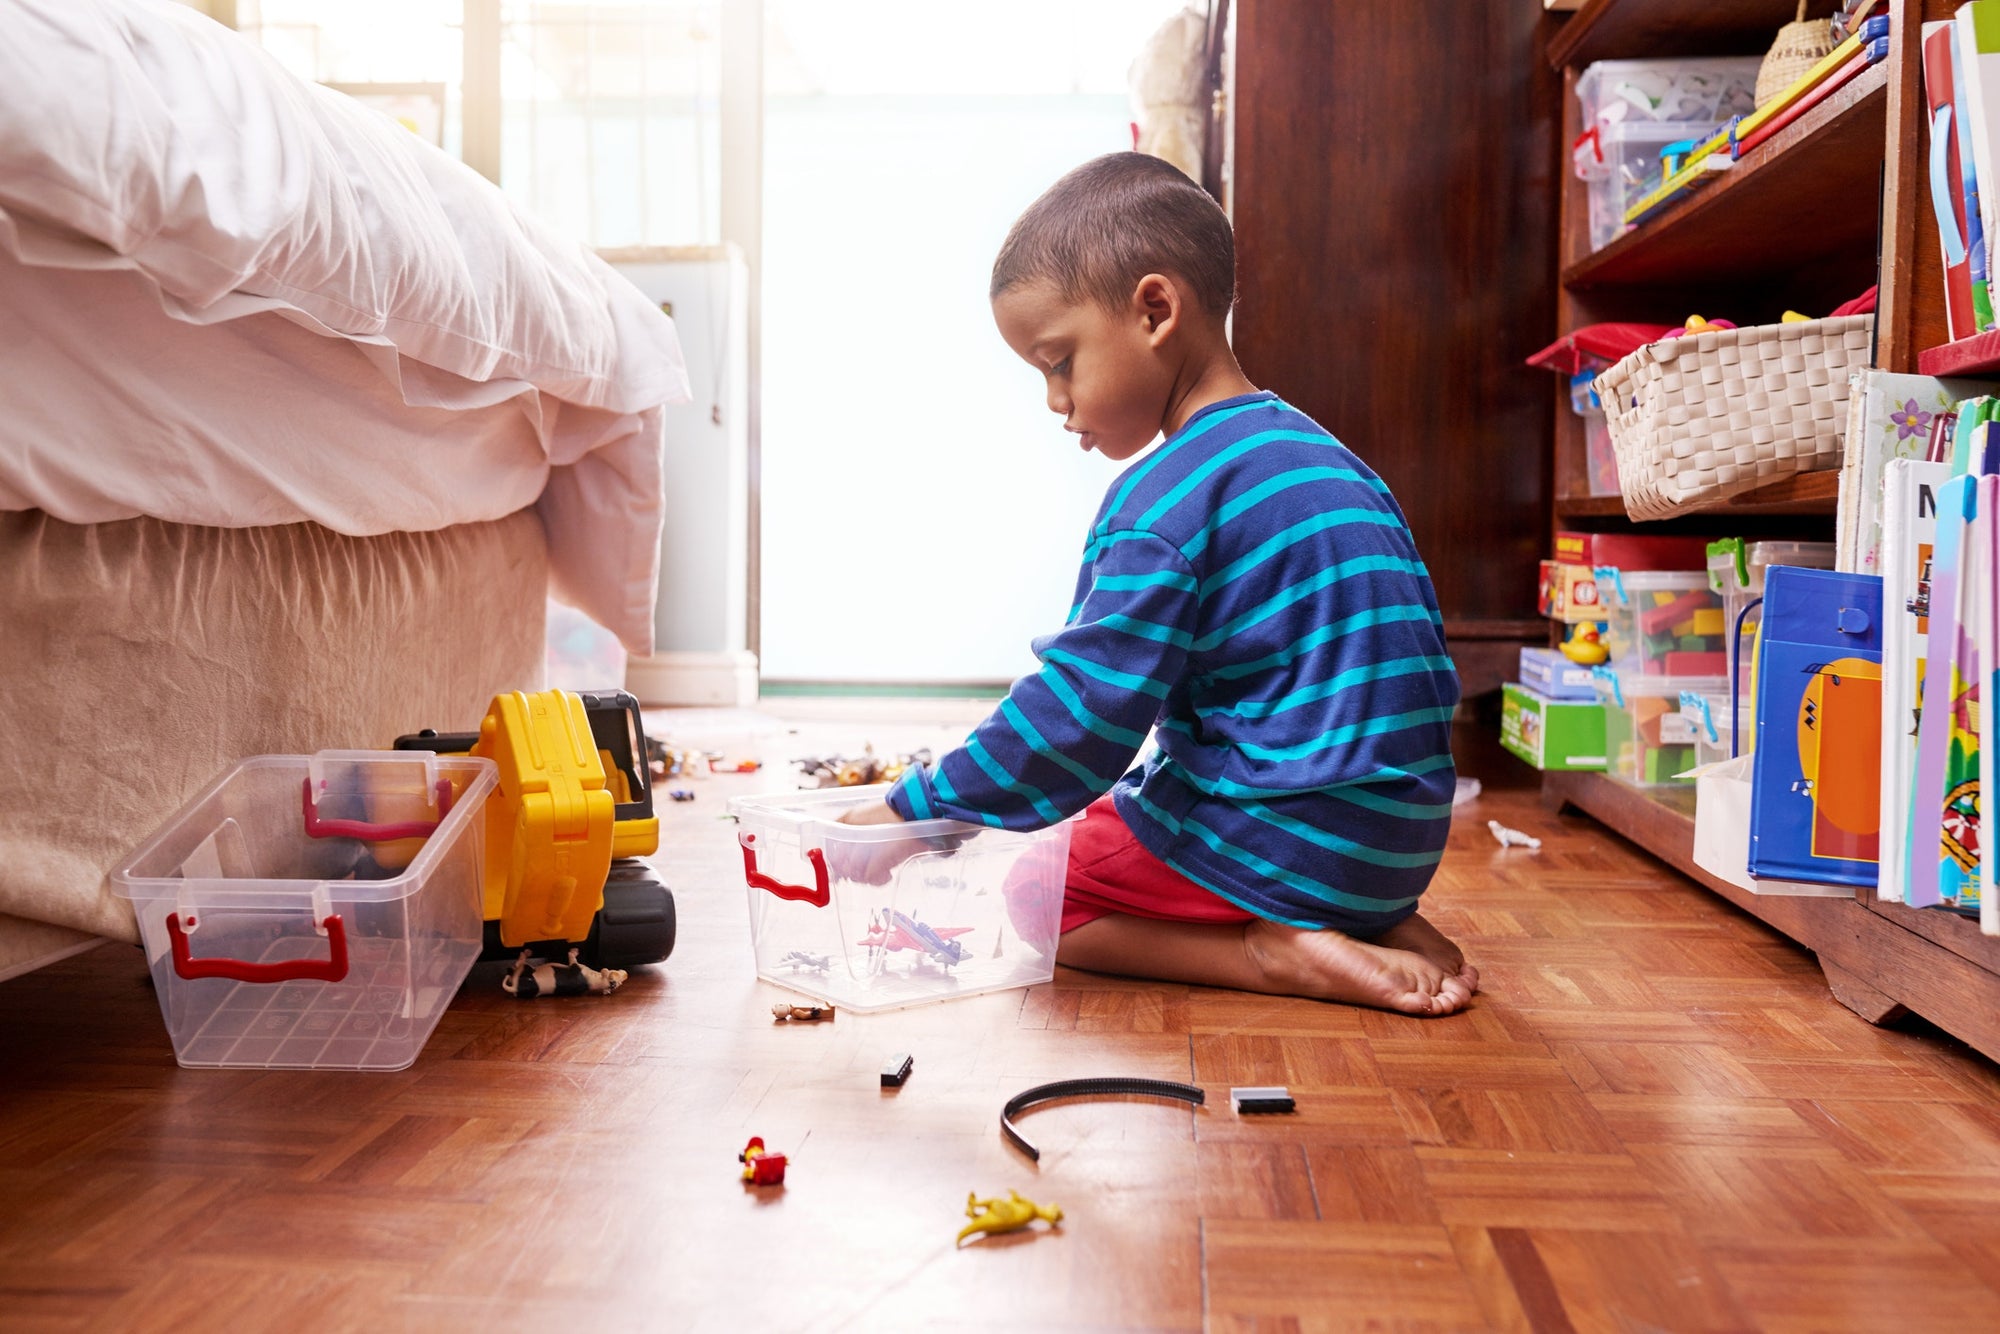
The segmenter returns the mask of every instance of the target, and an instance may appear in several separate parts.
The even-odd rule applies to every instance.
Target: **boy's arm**
[[[943,817],[1016,829],[1043,828],[1079,811],[1109,790],[1131,765],[1173,684],[1183,673],[1198,624],[1199,589],[1190,564],[1172,544],[1152,534],[1118,531],[1095,539],[1092,585],[1064,630],[1036,643],[1042,669],[1015,682],[1008,696],[959,748],[928,768],[912,768],[889,792],[887,802],[904,820]]]

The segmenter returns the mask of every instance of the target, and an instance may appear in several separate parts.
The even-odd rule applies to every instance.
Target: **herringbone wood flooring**
[[[826,1026],[772,1025],[772,991],[751,978],[739,867],[722,799],[760,780],[712,778],[692,805],[666,807],[662,866],[679,892],[683,937],[674,958],[613,997],[516,1003],[477,971],[413,1070],[385,1076],[178,1070],[137,951],[112,945],[0,987],[0,1329],[879,1329],[1912,1330],[2000,1328],[2000,1072],[1935,1033],[1873,1030],[1831,999],[1810,956],[1578,817],[1552,818],[1529,792],[1491,793],[1462,814],[1429,911],[1483,969],[1484,991],[1468,1014],[1426,1021],[1305,1002],[1059,973],[1053,985]],[[1190,1079],[1209,1089],[1208,1107],[1073,1103],[1033,1114],[1039,1170],[999,1141],[996,1114],[1007,1094],[1046,1079],[1109,1073]],[[1062,1232],[952,1246],[966,1194],[1014,1188],[1067,1210]],[[796,1155],[783,1193],[745,1194],[733,1155],[753,1132]],[[1228,1086],[1282,1082],[1300,1101],[1291,1118],[1237,1119]],[[1492,816],[1544,837],[1540,854],[1498,850],[1483,825]],[[916,1073],[899,1094],[877,1088],[880,1061],[898,1048],[915,1053]],[[807,735],[765,739],[770,759],[812,748]]]

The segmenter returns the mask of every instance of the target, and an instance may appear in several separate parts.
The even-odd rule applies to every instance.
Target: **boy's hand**
[[[857,842],[846,845],[830,869],[836,876],[873,885],[885,884],[903,862],[925,850],[921,841],[913,839],[886,839],[881,841]],[[840,816],[839,823],[856,826],[875,826],[902,823],[904,819],[885,801],[862,804]]]
[[[902,816],[884,800],[878,803],[868,803],[850,810],[840,817],[839,823],[859,826],[878,825],[902,822]]]

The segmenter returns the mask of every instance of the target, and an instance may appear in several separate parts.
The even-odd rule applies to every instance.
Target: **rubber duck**
[[[1581,666],[1596,666],[1608,661],[1609,651],[1597,626],[1591,623],[1584,623],[1577,626],[1569,637],[1558,646],[1561,653],[1569,660]]]
[[[975,1233],[999,1234],[1023,1229],[1038,1218],[1048,1221],[1054,1227],[1059,1226],[1064,1214],[1058,1205],[1041,1206],[1023,1198],[1017,1191],[1009,1191],[1010,1199],[979,1199],[975,1192],[969,1192],[966,1213],[972,1220],[957,1234],[956,1245]]]

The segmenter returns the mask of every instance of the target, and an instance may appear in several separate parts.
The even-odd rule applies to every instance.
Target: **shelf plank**
[[[1680,198],[1646,223],[1565,268],[1563,286],[1573,290],[1755,278],[1850,259],[1864,272],[1872,266],[1877,226],[1878,185],[1885,152],[1889,67],[1886,61],[1868,69],[1701,188]]]
[[[1693,55],[1763,54],[1771,45],[1780,27],[1796,18],[1796,0],[1590,0],[1568,20],[1548,45],[1548,59],[1553,68],[1585,65],[1602,59]],[[1819,17],[1834,12],[1832,0],[1816,0],[1808,12]]]
[[[1675,518],[1702,515],[1743,516],[1792,515],[1833,515],[1837,509],[1838,471],[1831,469],[1797,474],[1740,495],[1689,508]],[[1620,516],[1625,513],[1622,497],[1557,497],[1555,507],[1558,518]]]
[[[2000,374],[2000,330],[1992,330],[1950,343],[1926,349],[1919,354],[1919,369],[1922,374],[1940,377],[1963,376],[1988,376]]]
[[[1551,805],[1569,804],[1816,954],[1827,963],[1962,1040],[1990,1058],[2000,1060],[2000,949],[1987,954],[1966,943],[1961,923],[1924,921],[1920,932],[1897,915],[1849,898],[1798,898],[1756,895],[1712,876],[1693,863],[1694,794],[1692,788],[1639,789],[1598,773],[1552,773],[1544,775],[1544,800]],[[1949,914],[1901,910],[1921,918],[1946,918]],[[1932,938],[1934,929],[1965,950]]]

